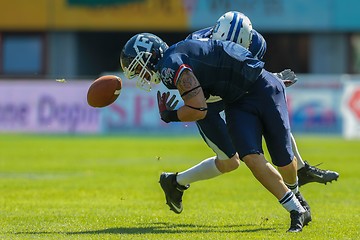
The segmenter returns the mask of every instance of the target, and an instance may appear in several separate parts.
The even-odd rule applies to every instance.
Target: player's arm
[[[206,116],[207,110],[207,106],[203,91],[197,79],[194,75],[190,70],[185,69],[178,78],[176,86],[185,104],[177,110],[174,110],[178,102],[179,101],[175,101],[175,94],[170,99],[170,92],[160,94],[158,90],[157,97],[159,110],[161,118],[166,123],[179,121],[188,122],[196,121],[202,119]]]
[[[191,70],[185,69],[181,74],[177,82],[177,88],[184,102],[184,106],[179,108],[177,114],[180,120],[186,122],[192,121],[196,121],[202,119],[206,116],[207,110],[207,106],[205,97],[202,89],[199,82]]]

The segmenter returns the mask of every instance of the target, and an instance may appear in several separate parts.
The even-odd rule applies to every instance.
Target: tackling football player
[[[225,122],[221,115],[224,108],[224,104],[219,97],[211,96],[207,101],[208,108],[207,115],[205,118],[196,122],[200,133],[206,143],[218,155],[204,161],[198,165],[179,173],[176,178],[178,183],[185,185],[201,180],[208,179],[237,168],[239,164],[239,160],[228,134]],[[234,11],[230,11],[221,16],[217,21],[215,26],[202,29],[191,34],[186,38],[191,39],[205,39],[210,38],[218,40],[232,41],[241,45],[249,50],[255,58],[262,60],[267,48],[266,42],[262,35],[252,28],[252,25],[248,17],[241,13]],[[301,186],[307,183],[312,182],[324,183],[331,182],[339,177],[339,173],[328,170],[323,170],[311,165],[307,162],[304,162],[299,152],[293,135],[291,133],[291,141],[293,150],[297,160],[298,174],[298,185]],[[293,71],[287,69],[279,73],[274,74],[282,80],[287,87],[295,83],[297,79]],[[216,121],[216,127],[213,126]]]
[[[121,65],[127,79],[136,78],[139,86],[148,90],[152,83],[162,83],[169,89],[177,89],[185,103],[177,110],[173,110],[174,98],[169,99],[169,93],[158,94],[158,100],[161,119],[166,122],[186,121],[197,121],[205,118],[208,108],[206,101],[210,96],[218,96],[224,101],[227,128],[232,141],[240,159],[246,164],[260,183],[278,199],[280,204],[290,213],[291,221],[289,232],[298,232],[311,220],[310,211],[302,206],[295,194],[284,184],[297,186],[297,162],[291,147],[291,138],[289,122],[283,83],[273,74],[263,69],[264,63],[252,56],[251,52],[234,42],[213,40],[185,40],[173,45],[169,49],[165,42],[155,35],[148,33],[140,33],[132,37],[124,46],[120,59]],[[173,177],[163,174],[159,180],[165,193],[167,204],[175,211],[181,212],[182,206],[177,195],[187,187],[175,183]],[[262,136],[264,136],[273,164],[278,167],[278,171],[265,159],[262,147]],[[301,196],[296,187],[294,191]]]

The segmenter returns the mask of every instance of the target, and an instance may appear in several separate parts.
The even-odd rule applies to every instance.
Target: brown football
[[[111,104],[117,99],[120,94],[122,87],[122,80],[118,77],[114,75],[104,75],[95,80],[90,86],[87,93],[87,101],[90,106],[99,108],[107,106]]]

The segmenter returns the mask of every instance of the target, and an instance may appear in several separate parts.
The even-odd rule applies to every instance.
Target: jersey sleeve
[[[177,83],[178,79],[182,72],[186,69],[192,71],[192,67],[188,64],[187,57],[183,54],[182,54],[176,53],[178,54],[173,54],[166,59],[160,71],[161,79],[164,85],[169,89],[177,89]]]

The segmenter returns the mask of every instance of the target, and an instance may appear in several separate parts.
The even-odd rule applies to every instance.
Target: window
[[[43,35],[39,34],[3,34],[2,37],[1,47],[2,49],[2,65],[0,69],[2,70],[2,74],[9,75],[23,75],[44,74],[45,70],[44,69],[44,48],[44,39]]]
[[[266,69],[273,72],[278,72],[284,69],[289,68],[298,73],[309,73],[309,64],[310,60],[309,49],[309,35],[305,34],[278,33],[274,34],[263,34],[264,37],[267,43],[267,50],[264,59],[266,63],[265,66]]]
[[[360,72],[360,34],[352,34],[350,38],[350,54],[351,59],[350,64],[350,68],[352,73],[359,74]]]

